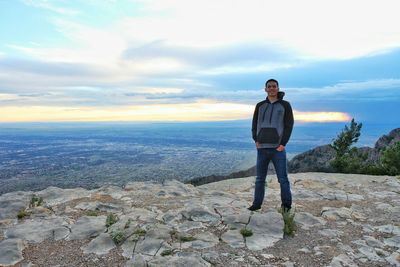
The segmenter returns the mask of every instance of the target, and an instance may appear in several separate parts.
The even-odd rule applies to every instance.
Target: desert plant
[[[106,227],[109,227],[114,224],[118,221],[118,219],[117,215],[113,214],[114,213],[109,213],[106,219]]]
[[[97,211],[94,210],[90,210],[86,212],[86,215],[89,216],[98,216],[98,215]]]
[[[161,252],[161,256],[165,256],[172,255],[174,251],[173,249],[167,249]]]
[[[195,240],[195,239],[194,237],[189,235],[190,236],[180,236],[179,239],[181,242],[189,242]]]
[[[30,205],[32,206],[30,207],[34,207],[41,206],[43,203],[43,198],[41,197],[39,197],[35,195],[33,195],[31,199]]]
[[[129,228],[130,225],[132,221],[133,220],[129,218],[127,222],[125,223],[124,228],[125,229]]]
[[[118,245],[122,243],[125,239],[125,234],[122,230],[118,229],[117,230],[111,231],[111,233],[110,234],[112,239],[116,245]]]
[[[173,239],[173,240],[178,238],[178,232],[174,227],[173,229],[169,231],[170,236],[171,234],[171,239]]]
[[[24,210],[20,210],[17,215],[18,220],[19,219],[22,219],[30,215],[30,213]]]
[[[243,237],[249,237],[253,235],[253,233],[251,229],[246,228],[242,228],[240,231],[240,232]]]
[[[294,235],[296,231],[296,224],[294,218],[296,213],[291,211],[293,210],[285,208],[280,208],[279,212],[281,213],[284,221],[284,227],[283,231],[286,236],[294,236]]]
[[[139,228],[137,229],[132,233],[140,236],[144,236],[146,234],[146,230],[142,228]]]

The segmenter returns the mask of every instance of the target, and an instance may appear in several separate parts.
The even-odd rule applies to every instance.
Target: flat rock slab
[[[331,207],[323,207],[321,213],[323,218],[324,218],[328,220],[332,220],[351,219],[352,217],[352,210],[348,208],[344,207],[339,208]]]
[[[246,240],[246,246],[251,250],[261,250],[273,246],[275,243],[283,238],[283,234],[284,222],[281,214],[277,212],[268,212],[266,213],[256,213],[251,216],[250,221],[246,228],[252,230],[253,235],[245,238]]]
[[[389,224],[388,225],[384,225],[378,226],[373,227],[374,230],[379,232],[384,233],[396,235],[400,235],[400,227],[395,225]]]
[[[91,191],[82,188],[64,189],[63,189],[56,187],[51,186],[37,193],[38,196],[43,198],[45,206],[53,206],[70,201],[76,199],[85,198],[83,197],[88,197],[91,195]]]
[[[195,196],[199,194],[198,191],[193,185],[189,184],[185,184],[176,180],[166,180],[161,188],[161,190],[162,190],[166,192],[165,196],[172,197],[182,196],[185,197],[191,197]]]
[[[98,255],[103,255],[107,254],[110,250],[116,247],[114,241],[113,241],[108,233],[102,233],[94,239],[88,244],[82,247],[81,246],[82,251],[86,254],[90,253],[94,253]]]
[[[177,227],[176,227],[179,232],[185,232],[189,231],[193,229],[197,229],[205,227],[202,222],[190,221],[185,221],[185,222],[178,224]]]
[[[322,229],[324,230],[319,230],[318,232],[320,235],[333,238],[341,236],[345,233],[344,232],[336,229]]]
[[[123,210],[123,206],[121,205],[114,204],[110,203],[105,203],[97,201],[93,201],[95,202],[82,202],[75,206],[75,208],[83,210],[91,210],[95,211],[95,210],[107,212],[117,212]]]
[[[25,248],[23,240],[19,239],[7,239],[0,242],[0,266],[10,266],[15,264],[23,260],[22,251]]]
[[[132,208],[128,214],[126,214],[126,216],[134,220],[139,220],[145,222],[153,223],[157,221],[157,217],[158,215],[157,213],[146,209],[140,208]]]
[[[100,234],[105,232],[106,228],[105,224],[106,220],[106,216],[102,215],[103,216],[92,217],[94,216],[84,216],[79,218],[76,222],[76,223],[71,226],[71,233],[67,238],[67,240],[76,240],[89,238],[98,236]]]
[[[384,239],[384,243],[389,246],[396,247],[400,249],[400,235],[396,235],[398,236],[394,236],[390,238],[386,238]]]
[[[345,267],[343,266],[350,267],[358,267],[358,265],[353,262],[348,256],[344,254],[341,254],[333,258],[331,262],[330,267]]]
[[[10,228],[5,231],[5,237],[10,238],[18,238],[33,243],[39,243],[47,239],[58,240],[62,239],[68,236],[70,232],[67,227],[67,223],[61,218],[55,218],[49,219],[29,220],[25,221],[21,224],[16,225]]]
[[[229,230],[223,234],[222,235],[221,237],[222,241],[223,241],[233,248],[240,248],[245,247],[245,244],[244,239],[240,232],[240,229],[237,229],[233,230]]]
[[[295,214],[295,222],[301,226],[302,228],[307,230],[313,227],[318,226],[325,225],[326,223],[326,221],[321,218],[315,216],[309,213],[305,212],[299,212]]]
[[[386,258],[386,261],[390,263],[392,267],[393,266],[400,267],[400,253],[398,252],[393,252],[391,255]]]
[[[208,267],[212,265],[206,261],[199,256],[166,256],[164,257],[157,257],[148,262],[148,267],[170,266],[171,267],[189,267],[187,266],[196,267]]]
[[[158,224],[157,224],[150,226],[146,233],[146,237],[149,237],[157,239],[162,239],[166,240],[170,238],[171,236],[172,227],[166,226],[168,225]]]
[[[215,235],[211,233],[205,232],[206,233],[201,233],[197,234],[194,236],[195,240],[190,242],[184,242],[185,246],[182,244],[182,248],[183,247],[190,247],[197,250],[198,249],[203,249],[213,247],[219,243],[219,239]]]
[[[143,240],[139,240],[136,245],[134,252],[135,254],[138,253],[146,255],[155,256],[158,251],[161,247],[164,240],[160,239],[151,238],[147,238]]]
[[[20,210],[25,210],[28,206],[30,202],[33,195],[33,193],[31,192],[25,192],[20,191],[16,192],[13,192],[4,194],[0,196],[0,220],[9,219],[16,219],[17,215]]]
[[[251,215],[251,211],[250,211],[246,209],[244,210],[239,212],[239,213],[224,215],[223,216],[222,220],[225,225],[226,223],[229,227],[230,226],[236,227],[242,224],[243,225],[248,224],[250,220]]]
[[[147,267],[148,265],[147,266],[146,256],[141,254],[135,254],[131,259],[126,262],[125,267]]]
[[[182,214],[186,219],[199,222],[218,222],[221,218],[219,215],[212,212],[206,207],[204,206],[198,206],[196,207],[190,207],[181,212],[183,213]]]

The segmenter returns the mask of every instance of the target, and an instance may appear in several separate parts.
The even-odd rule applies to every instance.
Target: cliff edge
[[[284,221],[277,209],[280,205],[279,185],[274,176],[269,176],[266,200],[260,212],[251,212],[246,209],[251,202],[254,188],[254,176],[212,183],[196,187],[175,181],[168,181],[163,184],[136,182],[127,184],[124,188],[108,186],[93,190],[79,188],[63,189],[52,187],[36,192],[12,192],[0,196],[0,266],[252,266],[400,266],[400,181],[397,177],[318,173],[297,173],[290,176],[294,201],[294,211],[297,230],[293,237],[286,237],[283,233]]]

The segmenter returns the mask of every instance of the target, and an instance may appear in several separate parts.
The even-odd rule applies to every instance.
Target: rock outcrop
[[[335,158],[335,152],[333,148],[329,145],[323,145],[310,150],[295,156],[288,163],[289,172],[293,173],[304,172],[332,172],[333,170],[330,165],[330,162]],[[381,136],[376,142],[373,148],[368,147],[364,147],[358,148],[358,151],[368,156],[366,162],[373,164],[377,163],[379,161],[381,154],[387,147],[392,146],[396,142],[400,141],[400,128],[396,128],[387,135]]]
[[[330,165],[330,163],[335,157],[336,153],[334,149],[329,145],[323,145],[310,150],[295,156],[293,159],[288,162],[289,172],[293,173],[302,172],[332,172],[333,170]]]
[[[280,190],[275,176],[269,177],[265,203],[261,211],[251,212],[246,209],[252,201],[255,177],[226,180],[196,187],[175,181],[167,181],[162,184],[142,182],[129,183],[125,187],[105,186],[95,190],[49,188],[36,192],[12,192],[0,196],[0,266],[202,266],[400,266],[400,183],[397,177],[312,173],[290,174],[294,203],[294,219],[298,228],[293,238],[283,235],[284,221],[282,215],[277,211],[280,204]]]

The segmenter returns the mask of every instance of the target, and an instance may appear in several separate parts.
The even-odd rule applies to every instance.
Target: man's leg
[[[290,188],[290,184],[288,178],[287,169],[287,165],[286,152],[285,150],[280,152],[276,150],[272,159],[278,179],[279,184],[280,182],[280,187],[282,206],[284,208],[291,209],[292,201],[292,197]]]
[[[265,182],[268,169],[268,165],[270,161],[270,157],[268,155],[268,149],[262,149],[262,148],[257,150],[257,155],[256,172],[257,178],[256,176],[255,187],[254,197],[253,206],[252,204],[253,210],[260,209],[263,202],[265,193]],[[251,207],[248,209],[252,210]]]

